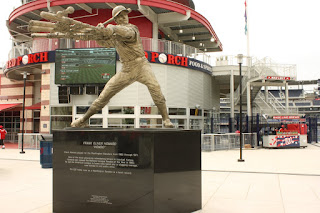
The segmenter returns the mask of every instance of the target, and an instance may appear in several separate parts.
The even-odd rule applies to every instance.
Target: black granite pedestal
[[[58,213],[135,213],[189,213],[201,209],[201,132],[196,130],[147,129],[124,130],[120,129],[82,129],[72,128],[53,132],[53,212]]]

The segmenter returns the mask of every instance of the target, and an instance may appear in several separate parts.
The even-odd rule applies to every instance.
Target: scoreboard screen
[[[56,50],[55,84],[67,85],[68,84],[100,84],[108,82],[111,78],[116,72],[116,52],[114,48],[88,48],[84,49],[60,49]]]

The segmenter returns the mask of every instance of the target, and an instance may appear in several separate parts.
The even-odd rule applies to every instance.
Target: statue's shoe
[[[164,119],[164,127],[167,128],[174,128],[174,125],[171,123],[170,119],[166,119],[165,121]]]
[[[88,127],[88,124],[81,119],[83,118],[80,118],[76,120],[71,123],[71,127]]]

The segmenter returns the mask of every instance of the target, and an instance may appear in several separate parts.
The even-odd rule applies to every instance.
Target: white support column
[[[171,54],[172,54],[172,41],[169,41],[168,44],[168,53]]]
[[[230,116],[232,123],[234,120],[234,116],[235,118],[234,113],[234,73],[233,68],[230,72]],[[232,128],[231,132],[234,132],[233,126],[232,124]]]
[[[289,111],[289,96],[288,87],[288,83],[285,81],[284,80],[285,86],[285,98],[286,112],[288,115]]]
[[[187,118],[187,129],[190,129],[190,109],[188,106],[187,110],[187,114],[186,112]]]
[[[138,105],[137,104],[134,108],[135,122],[135,128],[139,128],[140,126],[140,106]]]
[[[265,80],[261,81],[264,83],[265,87],[265,102],[268,103],[268,93],[269,95],[268,87]]]
[[[153,38],[152,42],[153,40],[152,49],[153,51],[158,52],[158,33],[159,27],[157,22],[153,22]]]
[[[47,50],[51,51],[52,49],[52,45],[53,47],[52,43],[52,39],[48,39],[49,41],[49,49]]]

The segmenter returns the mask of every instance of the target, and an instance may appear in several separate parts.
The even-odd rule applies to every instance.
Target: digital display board
[[[55,84],[67,85],[68,84],[99,84],[108,82],[111,78],[116,72],[116,52],[114,48],[88,48],[84,49],[60,49],[56,50],[56,56],[55,79]]]

